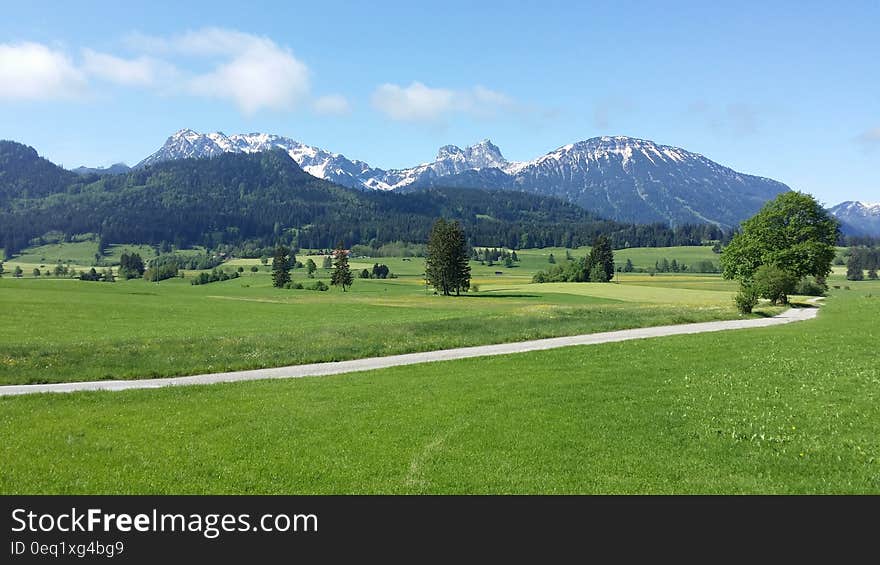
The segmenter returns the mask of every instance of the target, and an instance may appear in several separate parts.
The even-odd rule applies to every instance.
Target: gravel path
[[[761,328],[811,319],[817,315],[819,308],[791,308],[774,317],[661,326],[535,340],[511,343],[478,346],[335,362],[319,363],[284,367],[217,373],[180,377],[145,379],[0,386],[0,396],[55,392],[142,389],[170,386],[197,385],[267,379],[292,378],[329,375],[438,361],[518,353],[581,345],[589,345],[630,340],[751,328]]]

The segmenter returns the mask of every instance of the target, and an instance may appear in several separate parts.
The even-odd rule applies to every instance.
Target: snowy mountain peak
[[[559,197],[579,204],[608,218],[629,222],[710,223],[731,226],[755,213],[765,201],[790,188],[773,180],[738,173],[695,153],[641,139],[623,136],[596,137],[563,146],[531,161],[509,162],[489,138],[464,148],[453,145],[440,146],[435,160],[409,168],[385,170],[282,136],[257,132],[227,136],[221,132],[201,134],[190,129],[183,129],[171,136],[158,151],[136,166],[141,167],[170,159],[215,157],[225,152],[244,153],[282,149],[309,174],[352,188],[384,190],[406,189],[411,190],[433,186],[455,186],[522,190]]]
[[[829,212],[833,215],[840,221],[842,231],[847,234],[856,235],[880,236],[880,202],[845,201],[829,209]]]
[[[200,134],[189,128],[185,128],[180,130],[179,130],[169,137],[169,140],[192,139],[200,138]]]
[[[830,210],[845,210],[856,213],[876,214],[880,214],[880,202],[854,201],[845,201],[835,206]]]
[[[468,169],[477,169],[491,167],[504,167],[508,162],[503,156],[499,148],[487,139],[485,139],[476,144],[463,149],[453,145],[446,145],[441,147],[438,152],[435,164],[446,162],[456,163],[451,167],[457,171]]]

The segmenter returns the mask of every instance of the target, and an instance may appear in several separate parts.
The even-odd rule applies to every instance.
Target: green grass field
[[[476,264],[474,280],[482,290],[457,298],[437,296],[425,290],[422,277],[415,273],[388,280],[356,280],[350,292],[273,289],[266,269],[224,282],[192,287],[186,279],[174,279],[155,284],[140,280],[105,283],[52,279],[0,278],[0,305],[5,315],[0,330],[0,383],[7,384],[168,376],[347,359],[655,325],[735,318],[731,289],[715,288],[718,280],[668,276],[626,276],[621,284],[529,284],[531,274],[495,276]],[[421,262],[387,260],[397,272],[421,273]],[[308,282],[302,270],[296,270],[294,280]],[[709,290],[698,288],[701,280],[712,286]],[[327,282],[327,273],[320,268],[318,275]],[[368,263],[352,262],[356,269]]]
[[[833,293],[817,319],[785,326],[570,348],[500,357],[462,360],[327,377],[107,393],[99,392],[0,398],[0,493],[801,493],[880,493],[880,374],[876,349],[880,339],[880,284],[864,282]]]

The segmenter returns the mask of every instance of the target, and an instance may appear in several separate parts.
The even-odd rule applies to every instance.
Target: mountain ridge
[[[559,197],[617,221],[644,223],[662,221],[674,225],[699,222],[730,228],[757,212],[764,202],[791,188],[770,178],[740,173],[693,152],[643,139],[625,136],[600,136],[565,145],[529,161],[508,161],[489,138],[464,148],[453,145],[442,145],[433,161],[402,169],[384,169],[285,137],[261,133],[226,135],[221,132],[202,134],[186,128],[173,134],[160,149],[138,164],[138,168],[166,160],[190,157],[212,157],[226,152],[249,153],[282,148],[310,174],[348,187],[361,189],[408,191],[434,186],[452,186],[508,190],[520,190]]]
[[[186,158],[157,163],[120,175],[81,177],[39,158],[36,152],[22,145],[0,146],[0,159],[15,163],[9,170],[25,170],[46,164],[65,177],[63,182],[45,186],[44,197],[34,197],[26,186],[20,195],[11,189],[9,206],[0,206],[0,244],[10,256],[31,244],[33,239],[54,231],[69,235],[95,233],[108,242],[171,243],[177,246],[200,245],[213,249],[223,245],[267,249],[281,241],[291,245],[312,248],[330,248],[339,241],[376,245],[398,241],[423,242],[437,216],[461,221],[474,245],[543,247],[550,246],[575,247],[589,243],[604,233],[619,247],[653,245],[692,245],[724,236],[716,227],[704,226],[629,225],[603,219],[580,207],[556,198],[516,191],[487,191],[456,187],[429,188],[410,194],[388,191],[370,191],[351,189],[310,175],[285,151],[278,149],[247,154],[223,153],[212,159]]]
[[[841,222],[841,230],[848,235],[880,237],[880,202],[845,201],[829,208],[829,212]]]

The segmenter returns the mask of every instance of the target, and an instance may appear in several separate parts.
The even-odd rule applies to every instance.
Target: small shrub
[[[734,301],[739,312],[743,314],[750,314],[758,303],[759,299],[759,291],[753,287],[742,287],[734,298]]]
[[[472,284],[470,287],[470,291],[475,293],[478,292],[479,292],[479,285],[477,284]]]
[[[798,284],[795,290],[795,294],[809,296],[825,296],[827,288],[811,278],[803,278]]]
[[[793,274],[786,270],[773,265],[761,265],[755,272],[753,287],[761,297],[769,299],[774,304],[788,304],[788,296],[794,292],[798,283],[798,279]]]

